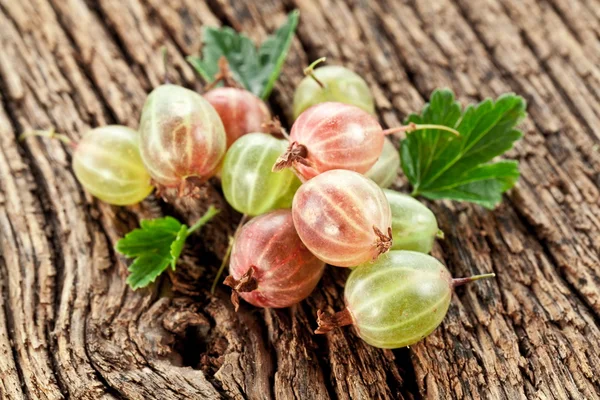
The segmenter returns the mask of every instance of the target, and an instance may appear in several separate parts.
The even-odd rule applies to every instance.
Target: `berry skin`
[[[346,309],[332,316],[319,312],[319,328],[315,333],[324,333],[338,326],[354,324],[360,337],[372,346],[390,349],[404,347],[417,343],[436,329],[442,322],[448,310],[454,287],[478,279],[495,276],[492,274],[480,275],[467,278],[453,279],[445,266],[436,259],[426,254],[409,251],[394,251],[384,254],[374,262],[362,265],[353,270],[346,283],[345,292]]]
[[[140,123],[140,148],[142,160],[158,188],[178,188],[180,196],[184,192],[188,184],[202,182],[214,175],[226,151],[226,137],[223,125],[219,116],[212,106],[200,95],[190,90],[174,85],[166,84],[158,87],[150,93],[144,105]]]
[[[237,140],[226,153],[221,173],[222,187],[226,199],[231,206],[241,213],[253,216],[262,214],[278,208],[290,208],[293,196],[300,184],[299,180],[290,169],[277,173],[272,172],[271,168],[278,156],[287,146],[287,142],[264,133],[250,133]]]
[[[250,92],[242,89],[229,87],[220,87],[209,91],[204,94],[204,98],[212,105],[219,115],[223,123],[227,139],[227,147],[230,147],[240,136],[253,132],[263,132],[262,124],[271,119],[271,115],[269,110],[265,103],[259,98]]]
[[[432,211],[411,196],[391,190],[383,189],[389,203],[392,213],[392,220],[393,250],[411,250],[428,254],[431,250],[436,237],[443,238],[443,233],[439,230],[436,218]]]
[[[312,71],[314,78],[310,76],[305,77],[300,83],[296,89],[294,96],[293,105],[294,119],[298,118],[300,114],[310,107],[320,103],[329,102],[338,102],[356,106],[368,113],[375,115],[375,110],[373,97],[367,83],[356,73],[344,67],[338,66],[325,66]],[[319,81],[323,86],[318,83]]]
[[[232,299],[237,309],[237,295],[257,307],[274,308],[288,307],[305,299],[313,290],[322,276],[325,265],[306,248],[298,236],[293,225],[292,216],[290,210],[277,210],[255,218],[242,227],[234,242],[230,262],[230,275],[224,283],[234,288]]]
[[[78,180],[87,191],[104,202],[115,205],[130,205],[139,203],[154,189],[150,184],[150,176],[144,167],[139,150],[139,136],[137,132],[124,126],[110,125],[104,127],[93,129],[76,145],[73,157],[73,169]]]
[[[376,163],[365,174],[365,176],[371,179],[382,188],[386,188],[392,185],[398,175],[398,171],[400,163],[400,159],[398,150],[394,146],[391,141],[386,139],[384,142],[383,150]]]
[[[292,212],[295,226],[299,236],[310,251],[323,261],[334,266],[353,267],[376,258],[391,247],[391,211],[387,200],[381,189],[371,180],[355,172],[344,170],[332,170],[319,175],[303,184],[297,191],[293,201]]]
[[[345,169],[365,173],[375,164],[382,152],[385,136],[380,125],[375,117],[355,106],[332,102],[325,102],[312,107],[302,113],[293,125],[290,134],[290,146],[287,152],[282,155],[274,167],[274,171],[293,166],[305,179],[309,179],[328,170],[339,169]]]

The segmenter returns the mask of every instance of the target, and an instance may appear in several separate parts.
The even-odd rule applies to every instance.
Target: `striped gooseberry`
[[[391,211],[387,200],[382,190],[371,180],[356,172],[345,170],[332,170],[323,173],[304,183],[298,190],[293,199],[292,212],[295,226],[298,234],[308,249],[320,259],[334,266],[353,267],[376,258],[389,249],[392,243],[391,230]]]
[[[73,142],[67,136],[56,133],[52,130],[48,131],[33,131],[25,133],[20,137],[37,136],[43,136],[58,139],[72,146],[74,150],[72,161],[73,170],[80,184],[92,195],[109,204],[116,205],[130,205],[138,203],[148,196],[153,189],[150,176],[144,167],[139,150],[139,133],[125,126],[117,125],[109,125],[91,130],[77,143]]]
[[[365,176],[371,179],[381,187],[386,188],[392,185],[398,175],[398,171],[400,163],[399,153],[390,140],[386,139],[384,142],[383,150],[377,161],[365,174]]]
[[[318,310],[318,328],[315,333],[325,333],[337,327],[353,324],[361,338],[371,345],[380,348],[399,348],[417,343],[436,329],[442,322],[450,305],[451,297],[455,287],[478,279],[491,277],[495,274],[478,275],[467,278],[454,279],[443,264],[429,255],[417,252],[393,250],[378,258],[375,262],[362,265],[352,271],[346,283],[344,294],[346,309],[330,316]]]
[[[293,166],[305,179],[309,179],[320,173],[335,169],[345,169],[365,173],[375,164],[383,149],[385,134],[376,118],[372,115],[355,106],[336,102],[326,102],[315,105],[303,112],[293,124],[289,137],[290,145],[274,166],[274,171]]]
[[[259,307],[272,308],[288,307],[306,298],[314,289],[323,273],[325,265],[308,250],[298,236],[293,224],[291,212],[287,210],[277,210],[252,219],[241,228],[235,239],[231,253],[229,268],[230,275],[225,280],[225,284],[233,288],[232,300],[237,310],[239,296],[251,304]]]
[[[142,159],[156,186],[160,190],[174,188],[182,195],[194,188],[197,184],[206,180],[214,175],[225,153],[226,147],[226,137],[223,125],[219,116],[212,106],[199,94],[185,88],[170,84],[164,84],[153,90],[147,98],[143,108],[140,124],[140,148]]]
[[[320,103],[333,101],[353,105],[358,107],[370,114],[375,115],[375,110],[374,103],[372,94],[365,80],[357,74],[347,68],[340,66],[327,66],[312,70],[314,65],[323,59],[318,60],[305,70],[306,77],[300,83],[295,90],[293,102],[293,107],[294,119],[298,118],[300,114],[310,107]]]
[[[264,123],[269,121],[271,117],[270,111],[264,102],[259,98],[247,90],[231,87],[221,87],[210,90],[202,96],[212,105],[219,115],[223,123],[227,139],[227,146],[230,147],[240,136],[253,132],[260,132],[264,131],[262,127]]]
[[[432,211],[420,202],[412,197],[392,190],[384,189],[384,192],[388,200],[392,214],[392,231],[393,243],[391,248],[394,250],[410,250],[425,253],[429,253],[431,250],[436,237],[443,238],[443,232],[439,230],[436,218]]]
[[[290,208],[294,193],[300,185],[300,181],[290,169],[279,173],[272,172],[271,167],[278,156],[287,146],[287,142],[264,133],[251,133],[241,137],[230,147],[225,156],[221,172],[222,188],[226,199],[233,208],[242,213],[252,216],[259,215],[277,208]]]

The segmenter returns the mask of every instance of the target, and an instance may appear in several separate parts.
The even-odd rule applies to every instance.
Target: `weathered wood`
[[[392,0],[265,0],[158,1],[6,0],[0,3],[0,292],[0,397],[9,399],[118,398],[144,399],[209,398],[291,399],[364,398],[555,398],[600,399],[600,159],[600,3],[595,0],[442,0],[403,2]],[[314,337],[316,308],[340,309],[346,271],[331,268],[313,295],[304,303],[286,310],[258,310],[245,305],[235,314],[224,289],[212,298],[207,291],[238,216],[227,208],[215,182],[200,201],[183,200],[168,206],[151,198],[136,207],[110,207],[84,194],[69,166],[71,151],[57,142],[39,139],[15,140],[26,129],[52,127],[76,139],[97,124],[120,123],[136,128],[145,95],[163,79],[159,50],[165,44],[171,57],[170,79],[201,91],[202,86],[183,57],[199,52],[202,25],[228,24],[259,40],[281,23],[290,9],[301,9],[301,22],[288,60],[270,101],[273,109],[289,121],[293,91],[307,62],[325,55],[330,63],[342,63],[364,75],[374,91],[379,115],[386,126],[396,126],[407,113],[419,110],[434,88],[448,85],[466,103],[512,90],[528,98],[530,117],[523,125],[526,136],[508,156],[520,160],[522,179],[497,210],[447,202],[430,203],[448,237],[433,250],[457,276],[494,271],[498,278],[459,290],[440,329],[410,350],[382,351],[364,344],[350,328]],[[211,202],[226,210],[194,239],[177,272],[150,289],[133,292],[125,286],[126,262],[111,250],[115,242],[142,219],[170,213],[192,223]]]

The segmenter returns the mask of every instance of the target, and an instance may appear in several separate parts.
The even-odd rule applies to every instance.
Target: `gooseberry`
[[[426,253],[430,252],[436,237],[443,238],[443,232],[439,230],[436,218],[432,211],[420,202],[412,197],[392,190],[384,189],[384,192],[388,200],[392,214],[392,229],[393,243],[391,248],[394,250],[411,250]]]
[[[229,148],[224,159],[221,175],[223,192],[228,203],[235,209],[241,213],[253,216],[262,214],[277,208],[287,208],[291,207],[293,196],[300,184],[299,180],[292,171],[288,170],[277,173],[272,172],[271,167],[278,156],[287,146],[287,142],[264,133],[251,133],[241,137]]]
[[[390,140],[386,139],[380,156],[377,161],[365,174],[365,176],[371,179],[381,187],[386,188],[392,185],[398,175],[398,171],[400,163],[399,153]]]
[[[226,147],[226,137],[223,125],[219,116],[210,103],[197,93],[176,85],[164,84],[153,90],[147,98],[143,108],[140,124],[140,148],[142,159],[156,186],[160,189],[174,188],[178,190],[180,195],[190,191],[198,183],[202,182],[214,175],[225,153]]]
[[[293,107],[294,119],[310,107],[323,102],[338,102],[353,105],[360,108],[370,114],[375,114],[375,108],[372,94],[365,80],[357,74],[347,68],[340,66],[326,66],[313,70],[314,63],[305,70],[306,77],[300,83],[296,89],[294,94]]]
[[[253,132],[263,132],[262,125],[271,119],[271,115],[267,106],[262,100],[247,90],[231,87],[220,87],[210,90],[202,96],[212,105],[219,115],[224,126],[225,132],[227,136],[227,147],[230,147],[240,136]]]
[[[58,139],[72,146],[74,150],[72,162],[74,172],[80,184],[92,195],[109,204],[118,205],[130,205],[138,203],[148,196],[153,189],[150,176],[144,167],[139,150],[139,133],[127,127],[119,125],[110,125],[93,129],[83,136],[80,142],[75,143],[64,135],[58,134],[53,131],[33,131],[23,134],[21,138],[32,136],[43,136]]]
[[[231,253],[229,268],[230,274],[225,280],[225,284],[233,288],[232,301],[237,308],[239,296],[254,306],[269,308],[279,308],[291,306],[306,298],[314,289],[323,273],[325,265],[309,251],[299,238],[293,224],[291,210],[277,210],[254,218],[241,228],[235,239]]]
[[[287,167],[294,167],[305,179],[309,179],[320,173],[334,169],[345,169],[365,173],[374,165],[381,154],[384,143],[384,133],[376,118],[356,106],[333,102],[326,102],[314,106],[303,112],[293,125],[289,137],[290,145],[288,149],[278,160],[274,166],[274,170],[280,170]]]
[[[295,194],[292,207],[293,220],[298,234],[308,249],[320,259],[334,266],[353,267],[377,257],[389,249],[392,243],[391,230],[391,211],[384,193],[373,181],[356,172],[345,170],[331,170],[321,174],[303,184]]]
[[[361,265],[352,271],[346,283],[344,294],[346,306],[344,310],[333,315],[328,315],[319,310],[318,315],[318,328],[315,333],[326,333],[336,327],[353,324],[356,328],[358,335],[370,345],[381,348],[399,348],[414,344],[426,337],[438,327],[446,315],[454,288],[459,285],[479,279],[496,276],[492,274],[477,275],[467,278],[453,279],[444,265],[431,256],[419,252],[393,250],[380,257],[374,262]]]

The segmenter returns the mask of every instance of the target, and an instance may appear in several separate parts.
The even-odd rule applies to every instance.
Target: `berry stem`
[[[310,76],[321,88],[325,88],[325,84],[317,78],[315,74],[314,75],[314,70],[315,66],[321,63],[326,61],[326,57],[321,57],[312,63],[307,67],[304,70],[304,75],[306,76]]]
[[[26,138],[35,136],[42,137],[46,137],[52,139],[56,139],[68,145],[74,149],[77,147],[77,143],[75,142],[67,136],[63,134],[59,134],[55,132],[54,128],[45,131],[41,130],[33,130],[25,132],[19,136],[19,141],[24,141]]]
[[[442,230],[438,230],[435,235],[438,239],[442,239],[442,241],[445,237],[445,235],[443,231]]]
[[[233,236],[229,236],[229,241],[227,249],[221,264],[213,282],[211,288],[210,293],[214,294],[215,290],[225,268],[228,263],[231,253],[233,245],[238,234],[241,228],[248,219],[248,215],[244,214],[240,220],[236,229]]]
[[[216,215],[221,211],[212,205],[211,205],[202,217],[198,219],[198,221],[188,228],[187,233],[187,235],[190,235],[201,227],[206,224],[206,222]]]
[[[354,321],[350,312],[347,307],[345,309],[334,314],[328,314],[319,309],[317,312],[317,321],[318,327],[315,331],[316,334],[323,334],[328,332],[336,328],[348,325],[354,324]]]
[[[214,295],[217,285],[222,274],[225,268],[225,267],[228,263],[233,245],[234,241],[234,237],[229,235],[228,240],[228,246],[221,264],[213,281],[210,291],[211,295]]]
[[[407,125],[399,127],[383,130],[384,135],[397,134],[395,133],[405,132],[410,133],[418,130],[433,129],[442,130],[450,132],[459,138],[460,134],[457,130],[450,127],[442,125],[430,124],[416,124],[411,122]]]
[[[487,273],[489,274],[485,274],[475,275],[470,277],[460,278],[456,278],[452,279],[452,286],[455,288],[462,285],[481,279],[493,278],[496,276],[495,273]]]
[[[162,46],[161,48],[163,67],[164,71],[163,80],[164,84],[169,84],[170,82],[168,75],[169,64],[168,51],[166,46]]]
[[[230,87],[244,89],[235,79],[229,67],[228,59],[224,56],[221,56],[218,61],[219,71],[217,74],[215,74],[213,82],[212,82],[205,87],[205,91],[209,91],[222,81],[225,87]]]
[[[262,125],[262,127],[266,133],[268,133],[275,137],[286,139],[289,143],[289,135],[285,128],[282,125],[279,117],[275,116],[272,120],[264,122]]]

